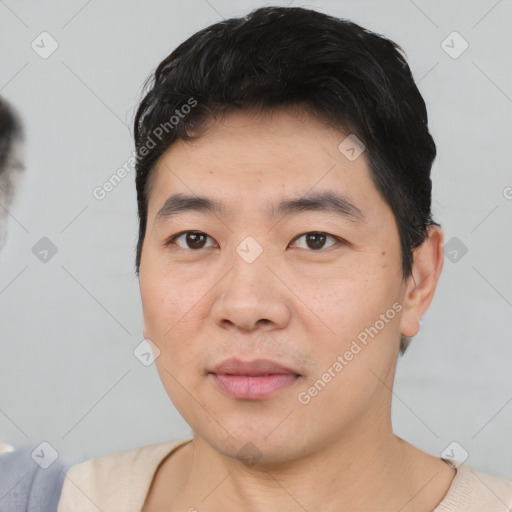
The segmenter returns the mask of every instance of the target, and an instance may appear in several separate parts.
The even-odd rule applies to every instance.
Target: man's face
[[[364,152],[354,160],[350,149],[344,153],[337,148],[347,136],[308,117],[301,118],[281,110],[270,118],[254,117],[245,112],[232,113],[211,126],[204,136],[192,143],[177,142],[160,158],[148,200],[148,218],[139,274],[144,316],[145,336],[161,350],[156,362],[161,379],[173,403],[194,431],[219,452],[234,457],[253,456],[267,462],[285,461],[312,453],[341,439],[355,439],[389,427],[390,394],[399,346],[402,302],[407,288],[402,278],[399,236],[393,214],[373,184]],[[331,207],[278,209],[279,203],[326,193],[341,195],[347,203],[340,212]],[[223,205],[224,212],[193,209],[179,210],[167,201],[173,194],[206,197]],[[284,368],[253,364],[254,360],[267,360]],[[222,367],[222,362],[233,358],[237,361]]]

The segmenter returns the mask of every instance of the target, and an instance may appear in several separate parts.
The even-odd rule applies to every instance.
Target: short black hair
[[[271,112],[281,108],[301,108],[326,124],[338,128],[342,133],[355,135],[363,144],[374,184],[393,211],[400,237],[403,277],[408,277],[412,269],[413,253],[428,237],[427,226],[434,223],[431,212],[431,167],[436,154],[436,147],[429,130],[425,103],[416,85],[402,49],[395,43],[350,21],[305,8],[269,6],[257,9],[244,17],[227,19],[197,32],[181,44],[161,62],[145,84],[145,94],[135,116],[136,183],[139,219],[139,232],[135,266],[138,275],[146,227],[150,172],[164,152],[177,140],[192,140],[198,136],[193,134],[205,121],[237,109]],[[401,347],[403,353],[407,343],[403,337]]]
[[[21,162],[15,161],[15,144],[23,138],[23,131],[21,121],[15,109],[4,99],[0,96],[0,208],[0,240],[3,240],[3,223],[5,219],[5,210],[11,199],[13,191],[13,183],[15,173],[23,168]]]

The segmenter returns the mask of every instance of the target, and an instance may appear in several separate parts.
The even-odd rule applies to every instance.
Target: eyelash
[[[315,234],[321,234],[333,239],[340,244],[347,244],[347,242],[343,239],[334,235],[325,232],[317,231],[310,231],[297,236],[292,241],[292,243],[306,235]],[[174,241],[184,235],[192,233],[196,234],[203,235],[211,239],[212,238],[205,233],[200,231],[191,230],[187,231],[184,231],[174,235],[167,240],[164,245],[169,246],[173,245]],[[312,249],[307,249],[311,252],[319,252],[324,251],[336,245],[337,244],[333,244],[326,248],[321,248],[316,250]],[[179,249],[188,250],[197,252],[205,248],[193,249],[180,247],[178,246]]]

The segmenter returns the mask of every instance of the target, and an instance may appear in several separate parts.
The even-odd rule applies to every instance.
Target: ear
[[[421,245],[413,251],[413,262],[411,274],[406,281],[406,290],[403,302],[403,313],[401,318],[400,329],[401,334],[410,337],[418,333],[420,320],[428,308],[433,298],[442,269],[444,260],[443,251],[443,243],[444,237],[442,229],[438,226],[431,225],[427,227],[428,237]]]

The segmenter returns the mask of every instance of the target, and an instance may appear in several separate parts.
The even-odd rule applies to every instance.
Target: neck
[[[301,459],[279,463],[250,465],[222,454],[213,448],[202,438],[196,435],[184,457],[176,501],[184,511],[193,505],[213,510],[259,512],[276,509],[288,511],[321,509],[326,512],[344,510],[369,510],[410,512],[431,511],[446,493],[455,473],[442,461],[415,448],[393,434],[390,425],[381,424],[363,432],[360,425],[356,431],[344,433],[343,438],[328,443]]]

